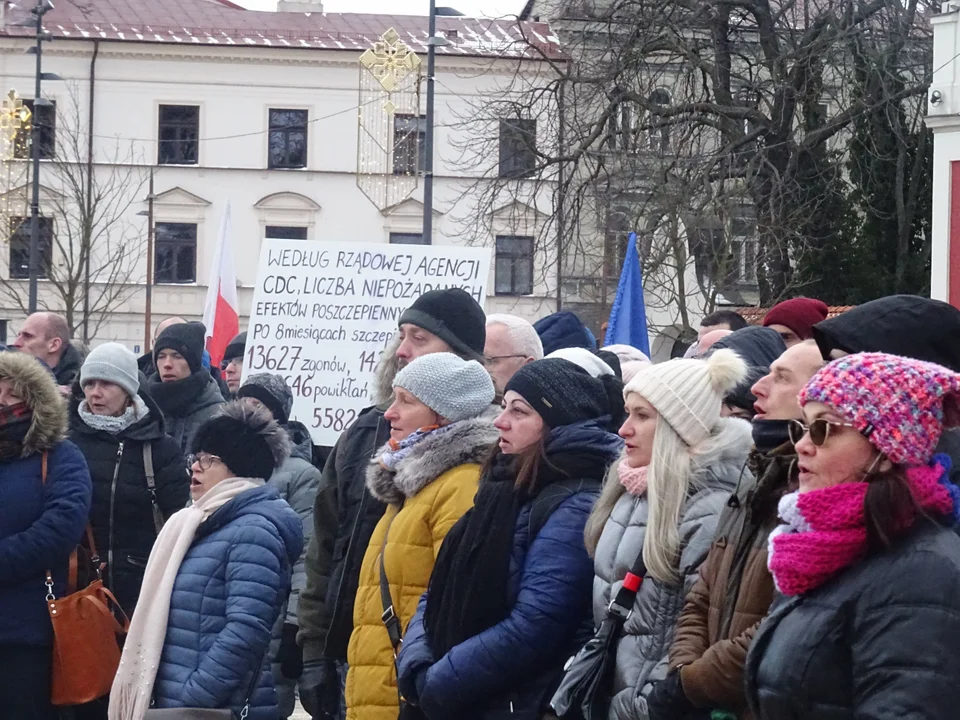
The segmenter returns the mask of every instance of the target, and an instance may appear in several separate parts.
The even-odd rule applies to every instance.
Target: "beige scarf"
[[[130,625],[118,671],[111,690],[108,714],[109,720],[142,720],[151,703],[154,683],[164,644],[173,587],[182,562],[192,544],[199,526],[218,509],[243,492],[262,486],[264,482],[243,478],[232,478],[223,481],[208,491],[193,505],[176,513],[166,522],[153,547],[146,568],[139,600]]]

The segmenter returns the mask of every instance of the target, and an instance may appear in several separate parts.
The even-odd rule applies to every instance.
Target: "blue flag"
[[[640,261],[636,245],[636,233],[630,233],[626,254],[615,300],[611,309],[604,345],[625,344],[640,350],[649,356],[649,345]]]

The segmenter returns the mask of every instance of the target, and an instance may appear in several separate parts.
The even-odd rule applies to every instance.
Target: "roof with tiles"
[[[44,16],[44,28],[55,38],[145,43],[237,46],[364,51],[392,26],[414,52],[425,54],[427,50],[427,18],[415,16],[335,13],[265,12],[247,10],[227,0],[64,0]],[[438,34],[445,35],[446,43],[438,47],[438,55],[538,59],[542,57],[562,58],[557,38],[546,23],[499,19],[482,19],[443,16],[437,18]],[[31,17],[29,11],[35,4],[29,0],[18,0],[9,4],[5,27],[0,28],[0,34],[13,37],[33,36],[33,29],[12,24]]]
[[[743,307],[739,308],[732,308],[746,320],[750,325],[761,325],[766,314],[772,308],[766,307]],[[854,308],[856,306],[829,306],[827,319],[835,317],[845,312]]]

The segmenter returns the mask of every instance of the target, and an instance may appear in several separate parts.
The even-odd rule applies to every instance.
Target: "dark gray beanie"
[[[506,385],[505,392],[512,391],[517,392],[541,417],[547,426],[554,428],[592,419],[610,418],[615,410],[613,406],[614,400],[622,407],[622,400],[616,397],[618,385],[621,392],[623,385],[612,376],[604,376],[610,379],[609,385],[603,380],[595,378],[580,366],[562,358],[545,358],[522,366]]]
[[[289,421],[293,403],[293,397],[291,389],[280,375],[269,373],[258,373],[248,377],[237,392],[237,398],[250,397],[258,400],[272,413],[276,421],[282,425]]]

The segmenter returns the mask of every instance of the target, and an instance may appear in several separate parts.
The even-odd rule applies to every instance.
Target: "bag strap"
[[[387,630],[395,660],[399,652],[402,642],[402,636],[399,617],[397,615],[390,591],[389,581],[385,569],[385,552],[391,527],[400,510],[389,521],[386,528],[383,541],[378,559],[379,567],[379,580],[381,601],[383,608],[381,619]]]
[[[647,571],[643,559],[642,548],[630,570],[625,576],[622,585],[617,594],[607,607],[607,617],[613,619],[620,625],[626,622],[632,612],[635,600]]]
[[[152,454],[152,442],[146,442],[143,446],[143,459],[147,485],[151,500],[155,532],[158,536],[163,526],[165,521],[157,502],[154,468]]]

